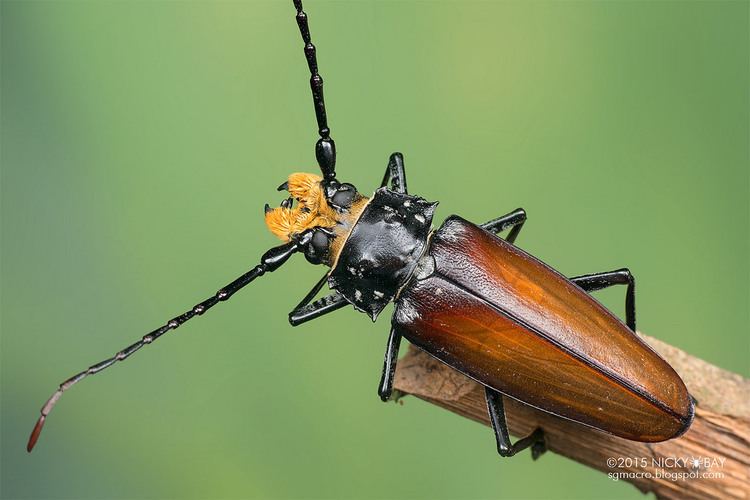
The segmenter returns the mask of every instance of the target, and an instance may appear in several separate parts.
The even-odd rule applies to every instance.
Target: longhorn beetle
[[[670,366],[635,335],[635,280],[628,268],[568,278],[513,245],[527,217],[521,208],[477,226],[453,214],[436,230],[430,229],[436,203],[408,193],[402,154],[391,154],[380,186],[371,198],[363,195],[351,184],[338,182],[335,170],[336,150],[328,125],[321,76],[301,0],[293,0],[311,77],[310,82],[319,136],[314,151],[322,176],[294,172],[278,189],[290,195],[277,208],[265,207],[265,223],[284,243],[267,251],[255,267],[198,304],[112,356],[63,381],[43,407],[26,447],[31,451],[51,410],[65,391],[89,375],[97,374],[235,294],[255,279],[284,265],[295,253],[302,253],[311,264],[325,264],[330,268],[288,316],[293,327],[349,305],[375,320],[390,301],[395,304],[378,393],[383,402],[390,399],[400,343],[403,338],[483,385],[499,454],[508,457],[530,446],[534,459],[546,450],[542,428],[512,444],[507,427],[502,397],[511,397],[542,410],[634,441],[657,442],[679,436],[689,428],[694,415],[694,403],[681,379]],[[615,285],[625,285],[625,324],[587,293]],[[314,301],[326,283],[334,293]],[[505,240],[496,235],[509,228]]]

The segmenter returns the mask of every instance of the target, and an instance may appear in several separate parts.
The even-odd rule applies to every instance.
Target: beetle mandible
[[[546,450],[542,428],[512,444],[507,427],[502,397],[510,397],[542,410],[633,441],[655,442],[677,437],[688,429],[694,416],[694,402],[677,373],[635,334],[635,280],[628,268],[568,278],[513,245],[527,217],[521,208],[478,226],[453,214],[434,231],[431,224],[436,204],[408,193],[402,154],[391,154],[380,186],[370,198],[363,195],[351,184],[338,182],[335,171],[336,151],[327,121],[322,80],[301,0],[293,0],[298,26],[303,39],[319,136],[314,151],[322,176],[295,172],[278,188],[290,195],[276,209],[265,205],[265,221],[270,231],[285,242],[263,254],[258,265],[211,296],[112,356],[62,382],[44,406],[26,447],[31,452],[50,412],[64,392],[89,375],[96,374],[235,294],[255,279],[284,265],[294,253],[302,253],[311,264],[323,264],[331,267],[288,316],[293,327],[349,305],[375,320],[390,301],[395,304],[378,393],[383,402],[390,399],[400,343],[403,338],[485,386],[488,410],[500,456],[511,456],[530,446],[534,459]],[[624,323],[588,294],[613,285],[626,285],[626,319]],[[314,300],[326,283],[334,293]],[[497,235],[509,229],[504,240]]]

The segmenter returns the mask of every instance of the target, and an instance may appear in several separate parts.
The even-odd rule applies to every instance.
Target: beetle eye
[[[356,188],[352,184],[346,183],[342,183],[338,188],[329,201],[335,208],[349,208],[357,194]]]
[[[305,256],[308,261],[313,264],[320,264],[326,261],[328,257],[329,243],[329,235],[324,231],[316,228],[309,243],[305,248]]]

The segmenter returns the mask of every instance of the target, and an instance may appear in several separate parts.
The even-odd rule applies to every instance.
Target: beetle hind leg
[[[510,457],[527,448],[531,447],[532,458],[536,461],[546,450],[546,443],[543,430],[540,428],[535,429],[530,435],[518,440],[514,445],[510,440],[502,397],[500,393],[486,386],[485,391],[488,410],[493,429],[495,433],[498,453],[503,457]]]
[[[570,278],[571,281],[587,292],[599,290],[616,285],[627,285],[625,302],[626,322],[627,326],[634,332],[636,331],[635,296],[635,278],[626,267],[621,269],[612,271],[579,276]]]

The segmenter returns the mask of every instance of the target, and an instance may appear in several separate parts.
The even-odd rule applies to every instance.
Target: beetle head
[[[348,232],[359,214],[367,199],[361,195],[353,185],[348,183],[339,183],[336,179],[325,180],[318,175],[305,173],[294,173],[277,189],[288,191],[289,197],[281,202],[280,207],[272,208],[266,205],[265,212],[265,222],[271,232],[284,241],[289,241],[306,230],[314,230],[314,236],[304,250],[308,261],[317,264],[330,262],[333,240],[339,236]]]

